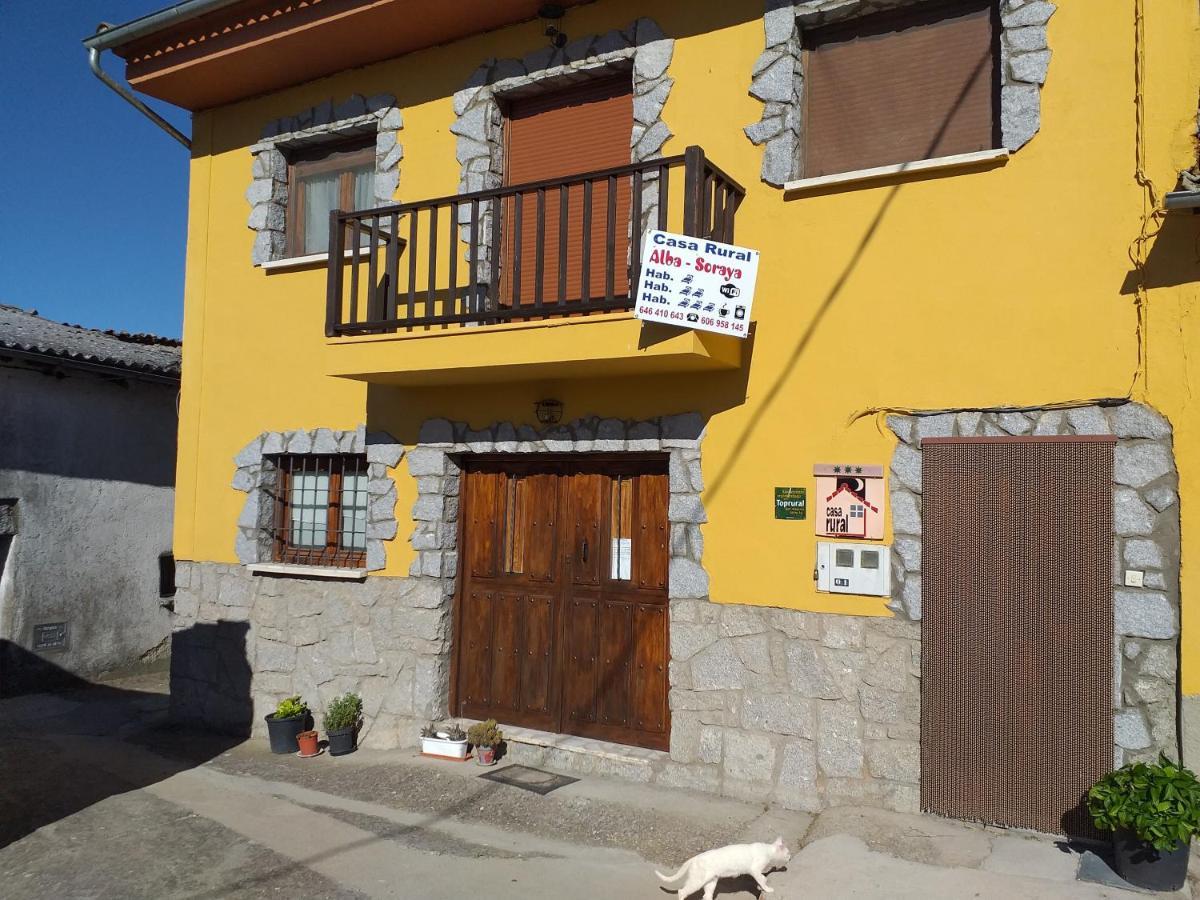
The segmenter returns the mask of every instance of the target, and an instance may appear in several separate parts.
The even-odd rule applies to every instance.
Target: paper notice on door
[[[632,540],[628,538],[615,538],[612,542],[611,565],[611,580],[631,580],[631,550]]]

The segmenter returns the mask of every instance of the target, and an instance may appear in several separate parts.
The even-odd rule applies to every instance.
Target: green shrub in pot
[[[295,753],[299,750],[297,737],[309,724],[309,708],[299,695],[292,695],[280,701],[277,705],[276,710],[265,717],[268,731],[270,748],[273,753]]]
[[[1192,771],[1161,754],[1156,765],[1139,762],[1128,764],[1102,778],[1087,794],[1087,806],[1096,828],[1113,833],[1117,872],[1130,883],[1155,890],[1177,890],[1186,877],[1189,842],[1193,836],[1200,833],[1200,782]]]
[[[493,765],[496,759],[496,749],[504,740],[503,734],[494,718],[471,726],[468,730],[467,739],[476,750],[476,762],[480,765]]]
[[[361,696],[351,691],[334,699],[328,704],[324,719],[329,745],[330,755],[336,756],[352,752],[356,747],[356,733],[361,720],[363,707]]]

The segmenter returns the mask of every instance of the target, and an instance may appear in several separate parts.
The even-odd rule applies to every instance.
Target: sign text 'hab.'
[[[746,338],[748,333],[759,258],[758,251],[718,242],[651,229],[645,235],[641,260],[640,278],[636,290],[636,315],[639,319]]]
[[[837,538],[882,539],[884,530],[885,501],[882,465],[819,464],[813,467],[816,478],[816,498],[815,523],[817,535]]]

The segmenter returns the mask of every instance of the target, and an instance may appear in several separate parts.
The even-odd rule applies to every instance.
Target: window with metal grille
[[[802,84],[804,132],[803,176],[812,177],[992,149],[1000,145],[998,102],[1000,83],[998,9],[995,0],[957,0],[953,3],[921,4],[915,8],[881,13],[808,31],[805,35]]]
[[[365,563],[367,506],[367,463],[364,455],[331,454],[278,456],[270,458],[277,470],[276,508],[272,523],[272,542],[274,559],[281,562],[321,566],[358,567]]]

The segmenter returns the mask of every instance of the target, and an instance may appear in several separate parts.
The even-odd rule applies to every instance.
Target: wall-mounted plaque
[[[774,487],[774,518],[781,520],[804,520],[807,515],[807,489],[803,487]]]
[[[814,519],[817,536],[845,539],[882,539],[884,531],[885,498],[882,466],[853,464],[819,464],[814,467],[817,495]]]

